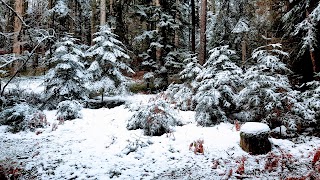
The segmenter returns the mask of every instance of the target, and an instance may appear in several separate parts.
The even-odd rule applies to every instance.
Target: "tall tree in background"
[[[13,48],[13,53],[17,55],[20,55],[21,53],[21,43],[19,38],[20,38],[22,27],[22,23],[20,18],[24,17],[23,16],[23,14],[24,6],[23,8],[24,2],[23,0],[15,0],[15,12],[16,14],[14,20],[14,31]],[[14,69],[15,72],[19,67],[21,63],[18,61],[16,61]],[[19,16],[21,17],[18,17]]]
[[[91,24],[90,28],[91,27],[90,31],[91,35],[91,45],[95,44],[94,43],[93,38],[94,40],[94,34],[96,31],[96,26],[95,28],[96,24],[95,21],[96,21],[95,17],[96,17],[95,15],[96,11],[96,2],[97,1],[93,0],[91,2],[91,16],[90,23],[91,21],[90,26]]]
[[[320,28],[320,3],[312,0],[294,0],[290,2],[290,9],[283,18],[285,25],[285,29],[288,35],[294,38],[299,39],[299,45],[294,47],[295,52],[298,52],[296,58],[301,60],[305,58],[309,58],[312,64],[312,69],[313,73],[319,72],[319,64],[317,60],[320,56],[320,49],[318,45],[320,38],[318,32]],[[302,64],[306,64],[303,61]]]
[[[196,20],[195,5],[195,1],[193,0],[191,0],[191,19],[192,23],[191,30],[191,49],[194,54],[195,52],[195,40]]]
[[[100,26],[102,26],[106,24],[106,0],[101,0],[100,3]]]
[[[201,3],[201,8],[200,25],[200,40],[199,57],[199,62],[202,66],[205,62],[206,56],[206,33],[207,15],[207,0],[202,0]]]

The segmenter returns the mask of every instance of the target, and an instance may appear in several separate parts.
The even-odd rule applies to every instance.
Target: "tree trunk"
[[[202,66],[205,62],[206,54],[206,25],[207,17],[206,19],[207,13],[207,0],[202,0],[201,4],[201,8],[200,25],[200,40],[199,57],[199,62]]]
[[[13,48],[13,53],[17,54],[21,54],[21,48],[19,40],[19,35],[21,31],[22,27],[22,23],[18,17],[16,16],[15,15],[14,22],[14,34],[15,32],[13,43],[14,41]],[[17,14],[21,17],[22,17],[23,9],[23,0],[16,0],[15,3],[15,10]]]
[[[159,64],[161,65],[162,64],[161,60],[162,54],[162,48],[156,47],[156,59],[158,63]],[[159,0],[154,0],[153,4],[157,7],[161,7],[160,2]],[[156,27],[156,29],[158,33],[162,33],[160,28],[159,30],[159,27]]]
[[[243,39],[242,43],[241,41],[242,55],[242,66],[244,67],[246,61],[247,47],[247,36],[245,32]]]
[[[178,28],[175,30],[174,43],[176,50],[179,46],[179,30]],[[176,8],[175,21],[178,22],[180,15],[178,11],[178,6],[180,5],[180,1],[178,0],[176,0]]]
[[[315,54],[314,50],[310,49],[309,52],[310,52],[310,56],[312,63],[313,68],[313,72],[316,73],[318,72],[318,67],[317,66]]]
[[[19,36],[21,32],[22,28],[22,23],[18,16],[15,16],[14,21],[14,30],[13,47],[13,53],[17,55],[21,54],[21,43],[19,39]],[[17,14],[21,17],[23,17],[23,0],[16,0],[15,3],[15,10]],[[18,70],[22,62],[17,61],[16,62],[14,65],[13,72],[17,71],[17,68]]]
[[[113,10],[113,0],[110,0],[110,6],[109,4],[110,8],[110,14],[112,17],[114,13]]]
[[[309,46],[309,48],[310,58],[312,63],[313,71],[314,74],[318,72],[317,61],[316,63],[316,58],[314,50],[314,46],[313,48],[311,43]],[[306,10],[306,17],[308,20],[310,24],[311,22],[311,21],[309,17],[309,12],[310,11]],[[312,33],[312,29],[310,27],[308,30],[308,35],[312,36],[311,35]]]
[[[100,9],[100,26],[102,26],[106,24],[106,0],[101,0]]]
[[[96,24],[95,22],[96,18],[95,20],[96,8],[96,1],[94,0],[92,0],[91,3],[92,14],[91,15],[91,24],[90,22],[91,26],[91,45],[95,44],[94,43],[93,41],[94,37],[94,33],[96,32],[95,28]]]
[[[74,33],[72,34],[76,35],[75,29],[76,31],[75,24],[74,20],[76,16],[75,15],[75,11],[76,9],[75,2],[76,4],[75,0],[69,0],[69,3],[71,4],[69,4],[71,12],[70,13],[71,18],[70,16],[69,20],[69,33]]]
[[[196,29],[195,25],[196,21],[195,8],[195,1],[193,0],[191,0],[191,13],[192,25],[191,29],[192,27],[191,34],[191,49],[194,54],[195,52],[195,27]]]

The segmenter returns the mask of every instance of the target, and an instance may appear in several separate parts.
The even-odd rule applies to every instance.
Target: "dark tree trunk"
[[[205,62],[206,54],[206,25],[207,17],[206,19],[207,13],[207,0],[202,0],[201,7],[200,25],[200,40],[199,57],[199,62],[202,66]]]
[[[191,0],[191,13],[192,25],[191,29],[192,27],[191,34],[191,49],[194,54],[195,52],[195,28],[196,24],[195,26],[196,22],[195,7],[195,1],[193,0]]]

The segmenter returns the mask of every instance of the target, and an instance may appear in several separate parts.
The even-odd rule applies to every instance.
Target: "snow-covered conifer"
[[[202,70],[202,66],[198,63],[197,56],[193,56],[195,57],[191,57],[184,60],[185,65],[183,70],[180,73],[180,79],[185,83],[179,84],[170,84],[165,92],[165,93],[169,98],[171,102],[172,103],[176,104],[177,107],[182,110],[194,110],[194,104],[192,98],[194,94],[194,90],[195,80],[197,76],[201,71]]]
[[[84,55],[80,48],[80,46],[76,44],[76,39],[69,36],[64,37],[53,46],[54,50],[52,58],[49,59],[50,63],[54,64],[56,66],[54,68],[50,69],[45,78],[44,84],[45,88],[45,92],[47,99],[47,105],[51,104],[54,108],[60,102],[66,100],[79,100],[86,99],[87,95],[85,85],[85,69],[81,59],[85,56]]]
[[[92,87],[92,90],[107,92],[109,93],[115,90],[115,87],[121,89],[125,88],[126,77],[121,73],[124,71],[128,72],[133,73],[132,69],[128,66],[126,61],[130,58],[125,52],[124,45],[118,40],[116,35],[112,33],[110,27],[107,25],[101,26],[99,31],[94,35],[96,36],[94,39],[95,44],[87,50],[86,57],[92,57],[93,61],[90,66],[88,70],[89,74],[89,78],[91,82],[89,87]]]
[[[196,104],[196,121],[201,125],[205,126],[209,126],[214,125],[222,121],[227,120],[227,113],[231,112],[236,106],[235,100],[239,87],[241,87],[242,69],[235,64],[232,60],[235,56],[235,52],[229,49],[227,45],[215,48],[210,51],[210,57],[204,65],[202,71],[198,75],[196,79],[197,83],[195,87],[196,91],[194,98],[193,98]]]
[[[25,103],[20,103],[22,104],[17,104],[14,106],[10,108],[4,109],[0,114],[0,125],[8,125],[8,130],[11,132],[16,133],[20,131],[29,130],[33,131],[37,128],[42,128],[46,126],[47,124],[46,116],[41,112],[37,109],[32,107]]]
[[[240,91],[239,96],[238,104],[241,108],[249,113],[251,119],[246,119],[248,120],[261,121],[266,118],[270,120],[271,119],[279,115],[279,112],[283,111],[285,107],[282,101],[287,98],[286,94],[291,91],[291,87],[289,83],[288,77],[284,75],[291,71],[286,67],[286,65],[279,59],[283,56],[288,56],[288,54],[282,51],[280,44],[270,44],[272,45],[263,46],[258,48],[253,51],[252,56],[256,63],[247,69],[244,75],[243,82],[243,86],[244,88]]]

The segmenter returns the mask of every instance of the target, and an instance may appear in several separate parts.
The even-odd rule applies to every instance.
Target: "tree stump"
[[[263,123],[251,122],[247,122],[241,127],[240,132],[240,147],[245,151],[251,154],[255,155],[260,154],[264,154],[268,153],[271,149],[271,144],[268,138],[270,130],[269,126]]]

